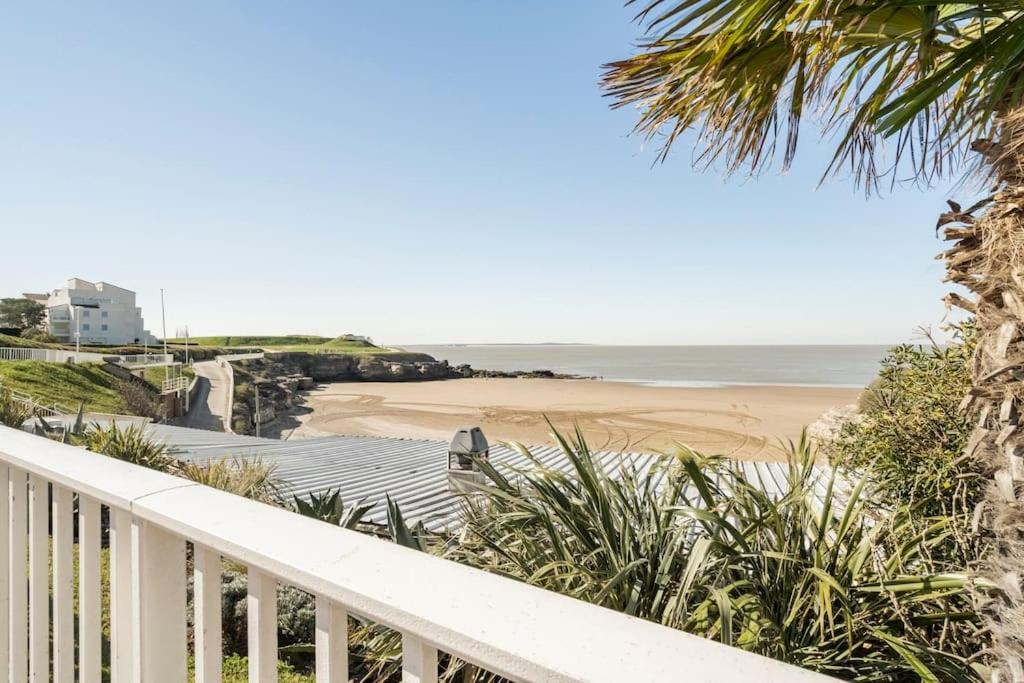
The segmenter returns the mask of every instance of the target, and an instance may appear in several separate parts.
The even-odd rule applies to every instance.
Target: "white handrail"
[[[80,495],[79,513],[94,525],[101,504],[110,507],[112,668],[121,680],[185,680],[188,651],[186,639],[186,542],[193,544],[196,558],[195,657],[204,672],[220,659],[219,590],[220,557],[248,566],[250,680],[273,680],[276,661],[276,584],[292,585],[316,596],[317,681],[348,681],[346,627],[348,611],[394,629],[402,634],[404,679],[436,681],[438,651],[449,652],[484,669],[520,681],[741,681],[810,683],[829,679],[782,663],[494,575],[174,477],[7,428],[0,428],[0,478],[11,484],[1,506],[18,522],[6,539],[8,558],[22,558],[29,547],[28,589],[21,560],[1,563],[2,584],[10,588],[11,669],[19,678],[28,652],[47,653],[47,609],[34,610],[34,600],[48,601],[47,526],[46,486],[53,485],[53,575],[66,582],[71,568],[71,492]],[[71,590],[53,591],[53,632],[63,634],[53,651],[56,680],[71,681],[66,648],[74,648],[70,628],[73,617]],[[92,670],[82,672],[83,680],[98,680],[99,615],[91,608],[89,620],[81,622],[77,642]],[[93,525],[81,547],[86,604],[95,605],[98,535]],[[29,638],[12,636],[24,633],[25,597],[29,603]],[[47,679],[40,662],[32,658],[38,675]]]
[[[127,354],[129,355],[107,356],[106,359],[121,365],[139,367],[170,365],[174,363],[174,358],[173,354]]]
[[[174,360],[173,354],[139,354],[115,355],[84,351],[73,351],[58,349],[11,347],[0,347],[0,360],[24,361],[29,360],[61,363],[70,361],[75,362],[108,362],[128,366],[152,366],[173,364]]]
[[[69,362],[102,362],[106,358],[103,354],[88,352],[79,352],[56,349],[12,347],[0,347],[0,360],[25,361],[29,360],[60,363]]]
[[[263,359],[265,356],[264,352],[253,352],[249,353],[223,354],[215,357],[216,360],[224,362],[230,362],[248,360]]]
[[[185,376],[180,376],[163,380],[161,388],[162,393],[165,393],[173,391],[179,391],[188,388],[191,379]]]

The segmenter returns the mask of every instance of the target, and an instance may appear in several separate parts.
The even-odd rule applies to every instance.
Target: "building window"
[[[88,324],[82,324],[82,326],[81,326],[83,331],[90,331],[90,325]]]
[[[108,318],[108,311],[102,311],[101,314],[101,318],[105,318],[104,319]]]
[[[90,317],[90,311],[88,310],[82,310],[81,312],[83,317],[87,318]]]
[[[108,331],[108,325],[106,324],[102,324],[101,327],[101,331],[105,331],[104,332]]]

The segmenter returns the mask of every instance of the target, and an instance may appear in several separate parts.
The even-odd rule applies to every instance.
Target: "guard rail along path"
[[[226,405],[223,423],[225,432],[233,433],[232,419],[234,402],[234,370],[230,363],[234,361],[251,360],[263,359],[265,357],[263,352],[248,352],[244,353],[227,354],[215,356],[215,359],[220,367],[226,371],[228,377],[226,397]]]
[[[402,633],[403,682],[435,682],[439,650],[518,681],[791,681],[795,683],[829,680],[810,672],[393,544],[165,474],[0,426],[0,502],[3,560],[0,564],[3,613],[0,643],[9,665],[7,681],[73,683],[77,664],[81,683],[100,682],[102,662],[100,556],[102,507],[108,508],[110,524],[110,666],[112,683],[186,681],[188,659],[186,547],[193,547],[195,681],[205,683],[221,680],[221,564],[225,559],[247,567],[249,681],[260,683],[276,680],[277,644],[276,590],[279,583],[294,586],[315,595],[315,660],[317,683],[347,682],[347,615],[353,613]],[[77,526],[79,611],[76,631],[73,559]],[[48,527],[52,523],[52,625],[49,603]]]
[[[129,367],[140,367],[164,365],[168,365],[174,362],[173,354],[151,354],[115,355],[83,351],[72,351],[56,349],[9,347],[0,347],[0,360],[23,361],[37,361],[57,363],[74,362],[108,362]]]

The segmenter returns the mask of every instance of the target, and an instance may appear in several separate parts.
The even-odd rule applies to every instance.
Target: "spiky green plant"
[[[513,469],[480,464],[489,481],[465,497],[465,525],[460,535],[427,545],[449,559],[838,677],[858,681],[980,681],[983,669],[977,661],[979,630],[964,571],[932,557],[931,550],[945,541],[955,520],[923,517],[907,505],[881,511],[868,506],[868,479],[845,480],[832,468],[815,465],[815,454],[806,439],[793,445],[783,494],[767,494],[765,484],[736,464],[683,449],[644,469],[625,459],[611,471],[598,465],[579,431],[573,439],[555,435],[570,466],[567,470],[545,468],[536,458],[531,468]],[[366,626],[352,637],[373,681],[395,673],[400,662],[400,643],[393,632]],[[486,681],[496,677],[447,656],[441,660],[441,678]]]
[[[176,469],[175,473],[195,482],[265,503],[278,504],[280,485],[274,473],[274,466],[263,462],[260,458],[251,458],[237,457],[212,460],[206,464],[190,462],[183,463]]]
[[[368,504],[360,501],[346,508],[339,490],[329,489],[322,492],[310,492],[304,500],[298,496],[292,496],[291,509],[301,515],[321,520],[333,525],[340,526],[347,529],[355,529],[362,523],[366,513],[373,508],[373,504]]]
[[[7,388],[0,384],[0,424],[10,427],[17,428],[21,428],[25,421],[32,417],[33,412],[29,406],[22,402],[16,400],[12,392]]]
[[[87,428],[82,438],[84,444],[87,449],[134,464],[165,472],[169,472],[177,461],[170,455],[166,445],[151,439],[143,427],[135,424],[122,428],[112,421],[109,425],[94,424]]]

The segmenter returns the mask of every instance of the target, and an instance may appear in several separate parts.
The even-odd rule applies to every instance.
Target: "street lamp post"
[[[164,299],[164,290],[165,289],[161,288],[161,303],[162,325],[163,345],[164,355],[167,356],[167,345],[166,322]]]
[[[255,402],[255,435],[258,439],[260,436],[260,405],[259,380],[254,380]]]

